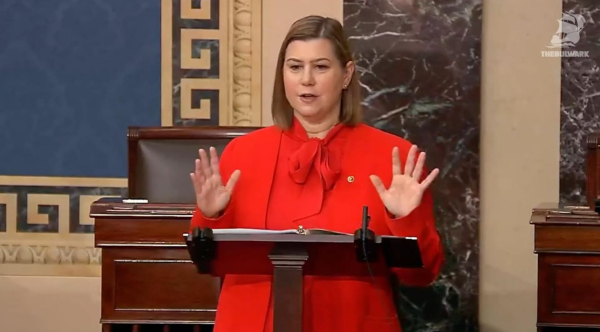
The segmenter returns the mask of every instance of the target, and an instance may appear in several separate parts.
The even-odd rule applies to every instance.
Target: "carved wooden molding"
[[[162,32],[161,109],[162,126],[261,126],[262,122],[261,60],[262,36],[261,14],[262,10],[262,0],[201,0],[199,8],[193,6],[191,0],[162,0]]]
[[[92,246],[83,245],[75,246],[65,245],[57,240],[56,244],[46,245],[41,245],[35,244],[35,240],[12,244],[0,243],[0,275],[44,276],[64,276],[97,277],[101,276],[101,266],[102,254],[101,249],[93,247],[93,241],[90,241]]]
[[[32,244],[21,243],[17,244],[0,244],[0,264],[41,264],[56,265],[60,264],[83,265],[99,265],[101,261],[101,249],[92,247],[74,247],[62,245],[58,243],[55,245],[38,245]]]
[[[233,111],[230,124],[238,126],[250,125],[261,126],[261,120],[261,25],[261,0],[233,0],[232,20],[233,24],[230,35],[233,42],[232,74],[230,81]]]
[[[122,197],[126,192],[127,179],[89,178],[0,176],[0,275],[100,276],[101,250],[94,247],[94,220],[89,217],[91,204],[100,197]]]

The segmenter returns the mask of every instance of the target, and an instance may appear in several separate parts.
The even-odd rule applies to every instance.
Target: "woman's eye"
[[[317,65],[317,67],[316,65],[317,69],[322,70],[324,70],[328,68],[328,66],[326,65]]]
[[[298,65],[293,65],[289,67],[293,70],[298,70],[302,67]]]

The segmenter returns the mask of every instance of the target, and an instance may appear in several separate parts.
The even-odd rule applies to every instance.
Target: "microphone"
[[[370,217],[368,214],[368,206],[363,206],[363,210],[362,227],[362,234],[361,239],[363,243],[366,242],[368,226],[370,221]]]
[[[371,270],[370,263],[375,260],[375,256],[373,255],[375,243],[374,242],[374,231],[367,229],[370,221],[370,217],[368,214],[368,206],[363,206],[362,228],[361,231],[361,242],[362,252],[358,253],[359,249],[357,247],[357,254],[360,258],[358,259],[366,262],[367,268],[372,282],[375,283],[374,279],[373,274]],[[355,246],[357,241],[355,240]]]
[[[377,259],[377,253],[375,245],[375,233],[368,228],[369,224],[371,218],[368,213],[368,206],[363,206],[362,227],[356,230],[354,236],[354,241],[356,252],[357,260],[363,262],[375,262]]]
[[[356,250],[357,260],[362,262],[366,262],[366,266],[372,283],[376,287],[376,282],[373,273],[371,269],[370,262],[376,262],[378,258],[375,241],[375,233],[368,228],[369,224],[371,218],[368,213],[368,206],[363,206],[362,228],[355,231],[354,241]],[[377,288],[377,291],[382,308],[385,307],[384,297],[381,289]],[[386,313],[386,317],[390,319],[397,318],[397,315],[390,316],[390,315]],[[392,330],[393,326],[391,320],[388,320],[388,324]]]

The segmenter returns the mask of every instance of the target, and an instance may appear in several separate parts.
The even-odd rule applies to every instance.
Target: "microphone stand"
[[[362,227],[356,230],[354,234],[354,241],[356,253],[357,260],[361,262],[375,262],[377,259],[377,252],[375,244],[375,233],[371,230],[368,227],[371,218],[368,214],[368,206],[363,207]]]

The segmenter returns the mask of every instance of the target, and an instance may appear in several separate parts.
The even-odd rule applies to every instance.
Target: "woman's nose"
[[[302,84],[305,85],[314,85],[314,76],[309,66],[306,66],[304,70],[302,76]]]

